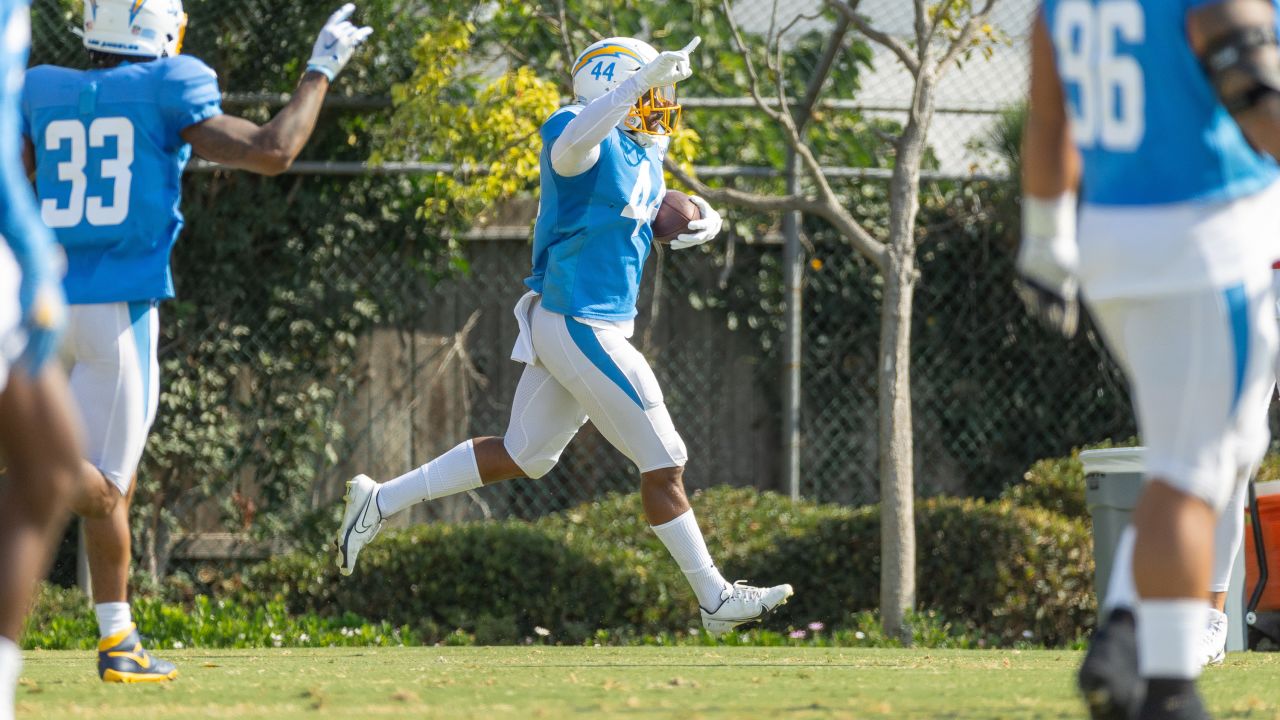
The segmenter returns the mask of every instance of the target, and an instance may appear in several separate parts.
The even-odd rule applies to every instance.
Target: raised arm
[[[279,175],[290,167],[312,135],[330,83],[347,63],[356,49],[372,32],[371,28],[358,28],[348,20],[356,8],[349,2],[330,17],[315,45],[307,71],[289,103],[267,124],[260,126],[246,119],[224,115],[218,115],[186,128],[181,133],[184,140],[190,143],[198,156],[216,163],[265,175]]]
[[[1204,5],[1189,13],[1187,21],[1188,38],[1222,103],[1233,116],[1254,148],[1280,159],[1280,47],[1277,42],[1275,9],[1273,3],[1256,0],[1224,0]]]
[[[696,38],[682,50],[662,53],[655,59],[641,68],[611,91],[589,102],[569,123],[553,145],[551,151],[552,168],[557,174],[567,177],[577,176],[591,169],[599,159],[600,145],[623,120],[645,92],[652,88],[673,85],[691,76],[689,54],[700,44],[700,38]]]
[[[227,115],[219,115],[185,129],[182,133],[183,139],[192,145],[194,152],[204,159],[230,167],[265,175],[279,175],[290,167],[312,135],[329,86],[329,80],[320,72],[307,72],[290,101],[271,121],[261,126],[243,118]]]

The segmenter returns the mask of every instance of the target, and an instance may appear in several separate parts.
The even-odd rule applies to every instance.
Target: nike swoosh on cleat
[[[144,652],[141,654],[129,651],[112,651],[107,653],[108,657],[117,658],[123,658],[131,660],[138,664],[143,670],[151,668],[151,658]]]
[[[365,504],[362,508],[358,518],[358,522],[361,526],[356,531],[360,533],[366,532],[375,526],[373,524],[366,521],[367,514],[370,504],[373,500],[375,494],[371,492],[368,497]]]
[[[343,556],[343,563],[345,568],[348,558],[348,546],[350,537],[353,532],[366,532],[373,525],[367,525],[362,529],[357,530],[357,524],[364,522],[364,516],[367,511],[369,503],[373,498],[373,493],[370,493],[357,519],[357,523],[353,523],[347,530],[340,545],[340,550]]]

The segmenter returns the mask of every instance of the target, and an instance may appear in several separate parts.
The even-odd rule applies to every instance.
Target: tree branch
[[[884,244],[874,238],[838,203],[830,200],[835,195],[825,196],[820,200],[797,195],[768,195],[744,191],[734,188],[712,188],[688,173],[669,157],[664,164],[665,169],[696,194],[715,204],[727,204],[767,213],[799,212],[824,219],[860,253],[874,263],[880,271],[884,271],[887,263],[887,250]]]
[[[777,78],[779,110],[772,108],[762,95],[760,78],[749,49],[736,22],[728,0],[721,1],[738,52],[744,59],[752,98],[758,109],[782,128],[789,145],[813,182],[818,192],[817,199],[798,196],[771,196],[749,193],[730,188],[712,188],[692,177],[669,158],[663,164],[675,177],[708,199],[768,212],[796,211],[824,218],[861,253],[883,270],[887,263],[887,247],[875,238],[845,210],[829,182],[816,156],[806,142],[796,121],[789,109],[785,89],[785,79],[781,66],[775,67],[771,58],[772,48],[765,47],[766,61]],[[810,111],[825,80],[825,76],[812,80],[806,99]],[[830,42],[837,45],[844,39],[842,34],[832,36]],[[829,74],[831,66],[827,65],[825,74]],[[848,20],[849,24],[857,25],[855,20]]]
[[[558,22],[556,23],[559,33],[566,64],[572,63],[575,56],[572,42],[569,33],[565,0],[557,0]]]
[[[800,195],[769,195],[744,191],[734,188],[709,186],[688,172],[668,156],[664,162],[664,168],[681,183],[692,190],[695,194],[715,203],[729,204],[767,213],[800,211],[805,212],[812,210],[816,204],[813,200]]]
[[[813,111],[821,96],[821,91],[832,71],[836,57],[841,50],[845,38],[850,27],[850,20],[842,15],[837,22],[837,26],[832,32],[830,41],[821,58],[807,88],[806,93],[794,115],[797,125],[802,129],[806,127],[811,119]]]
[[[952,42],[946,54],[937,66],[939,75],[949,67],[963,50],[969,46],[978,30],[985,22],[994,7],[996,0],[985,0],[981,9],[971,14],[969,20],[961,32]]]
[[[761,95],[759,75],[756,69],[755,64],[735,20],[728,0],[722,0],[721,4],[727,20],[738,51],[744,60],[749,82],[749,90],[753,100],[759,109],[774,122],[781,123],[785,114],[785,103],[782,110],[775,110],[766,103]],[[766,47],[766,57],[768,57],[768,51]]]
[[[924,44],[932,44],[937,34],[938,28],[943,25],[942,21],[951,10],[954,0],[942,0],[936,7],[936,11],[934,15],[934,20],[928,27],[927,33],[924,38]],[[917,24],[923,22],[923,16],[928,11],[917,9]]]
[[[923,48],[927,46],[931,40],[930,36],[936,24],[931,27],[926,23],[927,13],[927,8],[924,0],[914,0],[915,9],[914,26],[918,48]]]
[[[828,5],[839,12],[845,18],[860,32],[871,40],[893,52],[913,76],[917,75],[920,71],[920,63],[918,59],[905,44],[896,38],[876,29],[862,16],[856,12],[857,1],[852,5],[845,0],[827,0]]]

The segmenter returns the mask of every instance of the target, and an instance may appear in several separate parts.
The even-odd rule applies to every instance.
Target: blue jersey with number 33
[[[1216,96],[1187,39],[1187,13],[1220,0],[1045,0],[1042,13],[1054,45],[1057,67],[1066,93],[1073,137],[1085,161],[1081,193],[1085,202],[1102,205],[1148,205],[1195,201],[1222,201],[1254,194],[1277,180],[1277,164],[1253,150]]]
[[[572,105],[553,114],[542,126],[540,209],[534,232],[533,273],[524,283],[542,295],[542,305],[550,311],[573,317],[617,321],[633,319],[644,265],[650,251],[653,234],[650,223],[666,190],[662,164],[665,147],[661,140],[650,146],[642,146],[618,128],[601,143],[599,161],[586,172],[574,177],[559,176],[551,166],[550,149],[580,108]]]
[[[70,303],[85,304],[163,299],[174,297],[169,255],[184,222],[180,211],[181,177],[192,150],[180,135],[184,129],[221,113],[217,75],[200,60],[185,55],[88,71],[42,66],[29,70],[22,103],[23,131],[36,151],[36,184],[43,220],[54,230],[68,257],[65,290]]]

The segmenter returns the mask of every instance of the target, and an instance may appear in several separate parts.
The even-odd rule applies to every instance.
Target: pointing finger
[[[685,53],[686,55],[691,53],[700,45],[701,41],[701,36],[695,36],[695,38],[686,45],[681,52]]]
[[[349,18],[355,12],[355,5],[352,3],[347,3],[333,13],[329,19],[328,24],[337,24]]]

